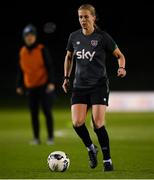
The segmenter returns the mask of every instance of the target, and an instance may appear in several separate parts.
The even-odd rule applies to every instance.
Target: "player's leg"
[[[47,143],[48,145],[52,145],[53,143],[54,137],[53,122],[52,106],[52,97],[49,95],[51,95],[50,93],[46,93],[45,89],[42,89],[41,97],[41,101],[42,109],[46,119],[46,125],[48,134],[48,138]]]
[[[85,125],[86,116],[87,112],[87,105],[85,104],[74,104],[74,106],[73,104],[71,108],[72,116],[73,126],[76,132],[82,140],[86,147],[89,147],[92,143],[89,133]]]
[[[92,116],[94,124],[94,130],[98,138],[99,143],[101,147],[104,159],[103,161],[104,163],[104,171],[109,171],[113,170],[113,167],[110,154],[109,137],[105,127],[105,117],[106,109],[106,105],[93,105],[92,108]]]
[[[97,165],[97,150],[95,146],[93,144],[89,134],[88,130],[85,125],[86,116],[87,112],[87,104],[73,104],[71,108],[72,113],[72,117],[73,125],[74,129],[78,135],[82,140],[88,151],[89,156],[90,160],[90,166],[91,168],[95,168]]]
[[[35,91],[31,90],[30,89],[27,93],[29,101],[29,107],[31,116],[31,120],[33,133],[34,139],[31,143],[32,144],[39,144],[40,142],[40,136],[39,131],[40,133],[39,116],[38,118],[39,114],[39,100],[38,93]]]

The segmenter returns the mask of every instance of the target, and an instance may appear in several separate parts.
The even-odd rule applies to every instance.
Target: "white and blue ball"
[[[70,164],[70,160],[66,153],[62,151],[55,151],[51,153],[50,153],[47,159],[47,163],[50,170],[52,171],[59,172],[63,172],[67,170],[69,168]]]

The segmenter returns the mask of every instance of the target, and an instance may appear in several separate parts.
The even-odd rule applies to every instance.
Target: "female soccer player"
[[[34,145],[40,144],[39,123],[39,118],[38,120],[39,112],[39,107],[41,104],[45,117],[46,117],[46,121],[48,133],[48,139],[47,143],[50,144],[48,145],[53,144],[53,118],[51,112],[51,108],[52,92],[54,91],[55,87],[54,83],[53,66],[53,62],[47,49],[43,44],[39,44],[37,41],[37,32],[35,26],[31,25],[28,25],[24,28],[23,33],[23,37],[25,44],[21,49],[19,55],[18,77],[17,78],[17,87],[16,92],[21,95],[23,94],[23,89],[25,86],[29,101],[29,106],[31,114],[32,124],[34,136],[34,140],[31,143]]]
[[[79,7],[78,11],[79,21],[82,28],[70,34],[67,46],[67,53],[65,58],[64,67],[64,77],[63,88],[66,94],[67,93],[69,84],[69,80],[74,59],[76,62],[76,66],[75,77],[73,85],[73,91],[71,101],[71,108],[73,125],[74,129],[78,135],[82,140],[88,151],[90,161],[90,167],[94,169],[97,165],[97,147],[93,143],[91,139],[88,131],[85,125],[85,121],[88,107],[91,106],[92,108],[92,117],[94,125],[94,130],[98,138],[99,143],[103,154],[104,171],[113,171],[113,166],[110,153],[109,140],[108,134],[105,127],[105,118],[106,106],[108,106],[109,86],[105,63],[106,52],[112,53],[117,59],[119,67],[117,73],[118,77],[123,77],[126,75],[125,64],[125,60],[124,56],[121,52],[116,44],[109,34],[99,29],[96,24],[96,14],[95,9],[92,5],[88,4],[84,4]]]

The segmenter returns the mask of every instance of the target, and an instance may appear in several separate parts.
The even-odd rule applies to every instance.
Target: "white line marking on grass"
[[[59,131],[55,131],[55,136],[59,137],[63,137],[66,136],[66,135],[63,130],[57,130]]]
[[[74,138],[75,136],[73,132],[73,131],[66,129],[62,129],[60,130],[56,130],[55,132],[55,136],[59,137],[63,137]]]

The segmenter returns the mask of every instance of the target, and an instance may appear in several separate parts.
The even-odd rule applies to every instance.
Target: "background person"
[[[48,135],[48,139],[47,141],[48,145],[53,144],[54,137],[53,130],[53,124],[52,107],[52,103],[53,93],[55,88],[54,81],[54,73],[53,60],[50,55],[48,50],[47,49],[44,45],[37,42],[37,32],[36,27],[30,24],[25,27],[23,31],[23,37],[25,45],[22,47],[19,53],[18,73],[17,76],[17,85],[16,92],[21,96],[24,92],[24,87],[29,100],[29,107],[31,115],[33,133],[34,137],[33,141],[30,143],[35,144],[40,144],[40,131],[39,118],[39,114],[40,104],[41,106],[46,119],[46,123]]]

